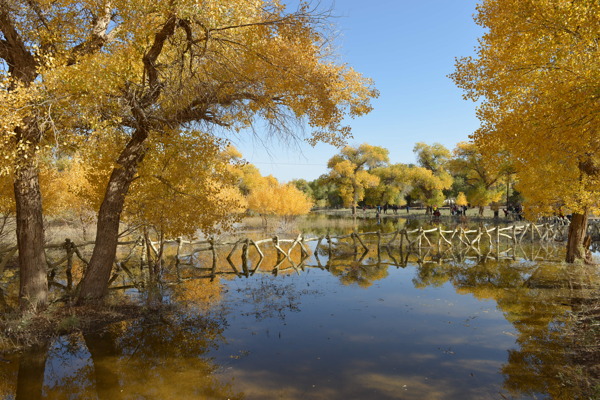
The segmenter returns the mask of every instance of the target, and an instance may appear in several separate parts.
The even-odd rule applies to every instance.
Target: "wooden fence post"
[[[378,261],[380,264],[381,260],[381,231],[377,231],[377,253]]]
[[[249,239],[246,239],[243,245],[242,250],[242,266],[243,274],[247,277],[249,276],[248,259],[249,243]],[[278,258],[279,260],[279,256],[278,254]],[[278,239],[277,242],[278,244]],[[216,258],[216,253],[215,256]]]
[[[67,279],[67,289],[70,290],[72,289],[73,279],[72,275],[73,257],[74,250],[73,249],[75,245],[71,240],[67,238],[64,245],[67,255],[67,266],[65,271]]]

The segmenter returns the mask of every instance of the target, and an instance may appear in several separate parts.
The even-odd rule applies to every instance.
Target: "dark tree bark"
[[[100,302],[107,293],[111,270],[115,259],[118,241],[120,218],[124,205],[126,195],[138,169],[139,164],[142,160],[146,150],[144,142],[147,137],[147,131],[138,129],[121,154],[109,180],[106,192],[98,214],[97,230],[94,250],[88,267],[81,283],[78,299],[78,304]]]
[[[571,223],[569,227],[566,258],[566,263],[572,263],[580,261],[591,263],[591,254],[589,250],[589,240],[586,235],[588,222],[588,213],[587,210],[583,213],[574,213],[572,216]]]
[[[28,162],[28,165],[20,167],[15,177],[14,188],[16,207],[16,223],[17,243],[19,251],[18,255],[20,271],[20,289],[19,294],[20,306],[22,310],[41,310],[46,308],[48,297],[48,285],[46,267],[46,259],[44,249],[44,231],[42,211],[42,198],[39,183],[39,175],[37,167]]]
[[[154,105],[160,94],[162,86],[159,77],[156,63],[163,49],[165,43],[174,33],[179,20],[172,15],[165,22],[161,30],[156,33],[153,44],[143,58],[144,71],[147,76],[148,86],[145,93],[130,93],[128,98],[136,128],[130,140],[120,155],[116,165],[110,177],[106,192],[98,214],[97,232],[94,250],[88,267],[81,283],[77,304],[101,302],[107,293],[111,271],[116,257],[120,219],[123,209],[126,195],[146,152],[145,141],[148,137],[151,125],[147,117],[146,111]]]

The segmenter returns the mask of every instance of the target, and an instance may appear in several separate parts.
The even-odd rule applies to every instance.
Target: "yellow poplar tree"
[[[519,189],[527,200],[527,210],[549,213],[552,204],[563,204],[573,211],[567,247],[567,263],[589,258],[584,245],[588,215],[597,208],[600,191],[600,137],[598,133],[600,109],[600,41],[600,5],[599,1],[579,0],[567,1],[545,0],[483,0],[477,9],[476,22],[486,29],[475,58],[464,58],[457,61],[456,72],[451,76],[457,85],[465,90],[465,98],[481,101],[477,113],[482,126],[473,137],[487,157],[492,157],[498,154],[507,154],[519,176]]]
[[[254,189],[250,193],[247,198],[248,208],[260,214],[263,218],[263,222],[266,226],[267,220],[267,216],[271,215],[280,216],[289,219],[296,216],[307,214],[311,209],[313,205],[313,201],[308,196],[298,189],[292,184],[280,184],[273,176],[269,176],[262,179],[262,182]]]
[[[175,141],[162,141],[149,148],[144,161],[140,167],[137,178],[133,183],[125,205],[124,220],[133,224],[143,224],[148,228],[152,228],[161,237],[194,236],[198,230],[208,235],[215,234],[231,228],[231,223],[235,221],[245,202],[240,192],[234,185],[234,177],[230,174],[227,159],[223,157],[219,150],[224,145],[211,136],[197,132],[189,132],[186,137],[180,137]]]
[[[372,173],[379,178],[379,184],[375,187],[366,189],[365,201],[371,205],[383,205],[387,204],[400,206],[406,203],[404,196],[412,186],[409,167],[403,164],[395,164],[389,166],[374,168]]]
[[[345,146],[339,154],[334,156],[328,161],[329,175],[331,180],[335,182],[338,186],[344,205],[352,207],[352,213],[356,215],[356,208],[358,204],[364,197],[366,188],[374,188],[379,184],[380,180],[378,176],[372,173],[372,169],[385,165],[389,162],[389,151],[383,147],[373,146],[365,143],[357,147]]]
[[[0,0],[0,146],[3,155],[0,172],[12,176],[16,209],[16,234],[19,251],[20,283],[19,297],[22,310],[39,310],[46,307],[48,294],[42,208],[42,198],[40,190],[38,156],[41,149],[62,141],[63,131],[56,125],[62,122],[52,114],[56,109],[49,93],[57,81],[49,77],[57,69],[68,69],[100,51],[105,45],[113,40],[117,30],[111,28],[111,19],[115,16],[110,1],[81,2],[69,0],[36,0],[32,1],[10,0]],[[93,75],[85,77],[81,75],[80,79],[93,79]]]
[[[467,192],[467,196],[471,205],[479,207],[479,215],[483,216],[484,207],[501,199],[502,193],[496,184],[504,174],[504,170],[491,164],[489,159],[485,159],[474,143],[468,142],[459,142],[453,152],[453,156],[449,163],[449,168],[455,176],[460,175],[464,178],[464,182],[470,188]]]
[[[463,192],[459,192],[456,199],[456,205],[461,206],[467,206],[468,204],[467,198],[465,194]]]
[[[421,142],[416,144],[413,150],[417,157],[418,166],[411,168],[410,173],[412,177],[413,185],[413,194],[422,201],[425,205],[430,207],[443,205],[445,198],[443,190],[448,189],[452,186],[453,178],[446,169],[447,164],[451,154],[449,150],[439,143],[434,143],[432,146]]]
[[[311,127],[309,143],[324,142],[340,145],[351,132],[343,123],[344,116],[360,116],[370,111],[370,99],[377,94],[371,82],[347,66],[334,63],[321,26],[326,20],[322,14],[312,13],[304,3],[291,13],[278,0],[210,0],[199,3],[195,1],[167,2],[143,1],[136,2],[118,1],[113,3],[114,29],[120,36],[106,51],[78,65],[73,71],[65,69],[53,77],[69,95],[63,109],[69,115],[78,115],[73,124],[85,142],[89,137],[110,138],[109,143],[121,143],[112,164],[99,214],[95,248],[81,286],[79,302],[97,301],[105,296],[115,253],[120,218],[128,191],[152,142],[167,134],[182,138],[186,131],[175,129],[199,124],[207,130],[217,127],[237,132],[263,121],[272,132],[288,138],[295,137],[290,123],[304,121]],[[95,80],[84,78],[96,74]]]

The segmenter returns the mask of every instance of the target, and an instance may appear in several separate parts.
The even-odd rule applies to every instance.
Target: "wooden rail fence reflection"
[[[378,265],[384,264],[406,266],[408,262],[424,262],[427,257],[436,262],[454,262],[469,259],[512,259],[521,258],[535,260],[556,256],[545,246],[541,246],[538,255],[518,253],[523,241],[545,243],[564,240],[568,233],[568,224],[560,223],[520,224],[504,227],[468,229],[458,226],[452,231],[439,226],[431,229],[400,229],[390,233],[374,232],[352,233],[344,235],[325,235],[317,237],[306,237],[301,234],[292,239],[276,237],[257,240],[247,238],[229,242],[220,242],[212,239],[199,241],[186,241],[180,238],[164,242],[176,248],[174,256],[178,282],[189,278],[179,276],[179,267],[190,266],[207,274],[197,278],[213,278],[219,275],[249,276],[257,272],[277,273],[291,269],[298,271],[306,267],[311,267],[307,262],[313,255],[316,264],[312,267],[325,268],[333,259],[350,259],[356,262],[365,262],[369,257]],[[46,249],[54,254],[63,249],[65,254],[54,260],[47,256],[49,284],[69,290],[73,288],[73,276],[72,272],[74,260],[79,259],[85,269],[88,263],[82,249],[95,243],[87,242],[77,245],[68,238],[63,243],[48,245]],[[148,253],[160,254],[153,242],[148,243],[141,237],[136,240],[118,243],[120,248],[124,247],[128,250],[121,255],[115,265],[111,279],[111,284],[121,277],[126,277],[133,283],[112,288],[137,287],[140,280],[127,264],[134,256],[139,256],[139,265],[144,267],[153,256]],[[9,261],[16,253],[16,247],[4,250],[0,264],[0,277]],[[600,224],[590,223],[587,234],[600,236]],[[276,251],[274,265],[264,265],[267,251]],[[54,278],[64,265],[65,278],[59,281]],[[219,259],[228,261],[229,271],[219,267]],[[209,257],[201,262],[197,255],[208,252]],[[312,251],[310,242],[317,242]],[[327,256],[325,266],[320,260]],[[299,257],[292,256],[293,252],[299,253]],[[501,244],[508,246],[501,251]]]

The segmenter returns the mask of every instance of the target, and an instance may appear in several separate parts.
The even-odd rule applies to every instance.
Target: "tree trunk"
[[[589,250],[589,242],[586,238],[587,227],[588,223],[588,211],[586,210],[583,214],[577,213],[573,213],[569,229],[567,246],[566,261],[568,263],[573,263],[578,261],[582,261],[587,263],[591,263],[591,254]]]
[[[39,183],[39,171],[32,161],[27,161],[27,164],[19,167],[16,173],[14,185],[14,190],[16,206],[16,228],[20,277],[19,303],[22,310],[41,310],[46,308],[48,297],[48,285],[46,267],[46,259],[44,249],[44,234],[42,208],[42,198]],[[32,156],[27,160],[33,160]]]
[[[144,142],[147,137],[147,131],[138,129],[121,154],[109,180],[106,192],[98,214],[97,230],[95,244],[90,262],[82,280],[78,300],[78,304],[101,301],[107,293],[111,270],[115,260],[116,254],[121,214],[123,210],[126,195],[136,173],[139,164],[143,159],[145,152]]]

